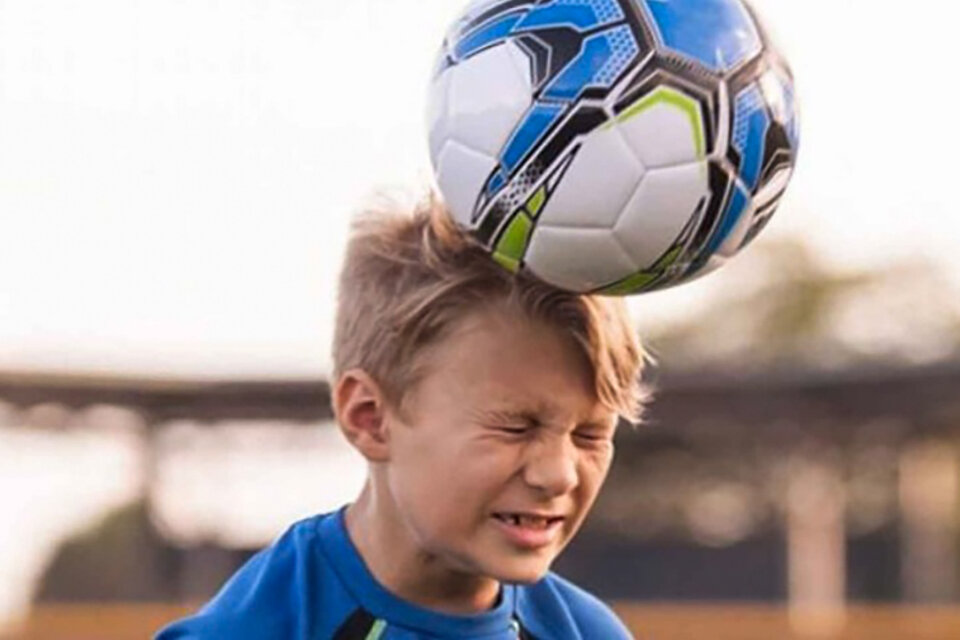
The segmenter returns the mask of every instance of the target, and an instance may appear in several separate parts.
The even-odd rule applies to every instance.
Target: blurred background
[[[310,3],[299,0],[0,0],[0,638],[140,638],[209,598],[236,567],[299,518],[336,508],[356,496],[366,469],[332,424],[327,394],[334,283],[350,215],[379,191],[410,202],[430,183],[424,128],[425,86],[436,47],[460,0],[358,0]],[[953,28],[947,4],[932,0],[903,2],[753,0],[792,64],[801,100],[803,132],[799,168],[778,214],[749,251],[702,281],[629,301],[639,330],[659,362],[648,378],[658,391],[646,425],[619,433],[617,461],[588,525],[554,568],[614,604],[640,638],[960,638],[960,218],[953,198],[960,136],[950,120]]]

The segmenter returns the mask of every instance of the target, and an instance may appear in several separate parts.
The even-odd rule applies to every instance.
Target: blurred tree
[[[802,365],[814,368],[837,368],[875,363],[893,365],[926,363],[960,357],[960,295],[941,268],[921,258],[894,263],[882,269],[839,271],[831,268],[800,240],[790,239],[759,245],[726,267],[726,285],[705,311],[688,320],[672,323],[649,332],[647,336],[655,351],[665,354],[671,369],[727,367],[734,362],[738,370]]]
[[[151,526],[144,501],[137,501],[116,510],[90,529],[79,532],[61,546],[42,579],[36,596],[38,601],[74,601],[79,599],[98,602],[115,600],[162,601],[164,583],[169,582],[169,571],[176,568],[177,556],[174,549],[159,536]]]
[[[90,529],[79,532],[62,544],[40,582],[35,599],[40,602],[113,602],[130,601],[153,602],[189,602],[208,599],[234,570],[251,556],[254,550],[230,550],[212,544],[189,549],[180,549],[163,538],[152,524],[145,501],[138,500],[116,510]]]

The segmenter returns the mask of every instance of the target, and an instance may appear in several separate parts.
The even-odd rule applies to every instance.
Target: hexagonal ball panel
[[[491,157],[498,157],[513,131],[532,102],[532,82],[529,71],[530,65],[527,55],[514,43],[509,41],[481,52],[457,65],[448,71],[452,76],[448,96],[449,137]]]
[[[706,161],[672,167],[649,170],[626,206],[613,232],[639,269],[647,268],[668,250],[694,214],[701,199],[708,194],[708,177]]]
[[[610,284],[634,272],[637,268],[608,229],[588,229],[554,228],[539,225],[534,232],[525,259],[526,266],[537,276],[548,283],[568,290],[580,292],[591,291]]]
[[[427,110],[427,120],[430,157],[436,167],[441,150],[449,134],[449,91],[451,80],[453,76],[453,70],[449,69],[438,76],[431,84],[429,90]]]
[[[683,56],[698,62],[711,71],[724,73],[747,61],[762,50],[762,41],[750,15],[740,0],[641,0],[640,4],[647,10],[658,38],[666,47]]]
[[[600,128],[588,135],[540,216],[541,223],[552,227],[595,228],[611,229],[616,223],[625,205],[645,173],[644,165],[636,158],[616,128]]]
[[[650,169],[673,166],[698,160],[704,156],[706,143],[700,104],[693,98],[672,87],[663,85],[637,100],[618,117],[617,127],[635,155]]]
[[[455,220],[462,226],[470,228],[473,208],[485,182],[498,163],[495,159],[453,140],[447,140],[441,150],[436,162],[437,180],[446,202]]]

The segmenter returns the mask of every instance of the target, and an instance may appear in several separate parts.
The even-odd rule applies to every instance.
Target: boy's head
[[[510,582],[533,582],[540,578],[582,523],[607,473],[613,454],[612,438],[618,419],[639,420],[644,397],[639,381],[644,356],[622,300],[572,294],[503,269],[481,247],[455,227],[440,204],[432,200],[410,214],[370,212],[357,220],[348,246],[340,284],[334,344],[334,405],[341,428],[371,464],[368,486],[379,517],[390,522],[399,548],[406,544],[450,570]],[[549,521],[515,517],[521,514],[549,516]]]

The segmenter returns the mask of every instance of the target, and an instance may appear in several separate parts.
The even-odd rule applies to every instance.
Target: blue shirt
[[[371,574],[346,532],[343,508],[336,512],[317,516],[296,523],[273,544],[250,559],[200,611],[161,630],[154,640],[287,640],[391,640],[436,639],[529,640],[632,639],[629,632],[610,609],[597,598],[552,572],[533,585],[502,585],[498,604],[491,610],[473,615],[448,615],[406,602],[385,589]]]

